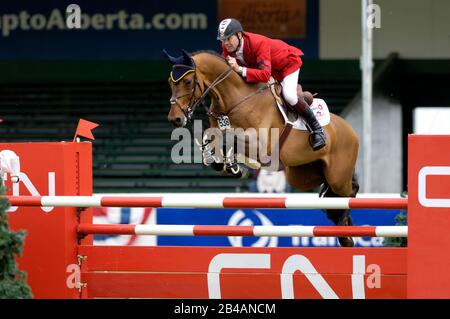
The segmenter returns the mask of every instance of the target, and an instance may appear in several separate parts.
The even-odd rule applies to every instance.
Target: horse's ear
[[[162,51],[165,56],[172,65],[177,64],[178,64],[178,59],[174,57],[171,56],[166,50],[167,49],[163,49]]]
[[[182,50],[183,57],[184,59],[184,63],[185,65],[195,67],[194,61],[193,60],[189,53],[183,49]]]

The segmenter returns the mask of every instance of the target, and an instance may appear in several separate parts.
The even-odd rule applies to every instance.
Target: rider
[[[217,40],[222,41],[222,54],[227,60],[230,66],[248,82],[268,82],[271,76],[281,83],[283,97],[301,117],[305,120],[310,131],[310,144],[315,151],[324,147],[326,143],[326,139],[324,131],[301,93],[297,95],[297,86],[300,68],[303,65],[300,56],[304,55],[302,51],[278,39],[272,39],[258,34],[247,32],[244,33],[241,23],[232,17],[221,21],[218,27],[218,31]]]

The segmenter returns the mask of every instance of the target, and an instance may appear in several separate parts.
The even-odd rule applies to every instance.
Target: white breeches
[[[292,106],[294,106],[298,101],[297,91],[297,87],[299,75],[299,70],[301,69],[299,69],[285,77],[281,83],[283,96],[287,103],[288,103]]]

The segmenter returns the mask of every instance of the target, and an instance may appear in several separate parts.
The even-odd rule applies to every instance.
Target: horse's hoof
[[[214,169],[214,170],[219,172],[223,171],[225,166],[223,162],[215,162],[214,160],[214,162],[209,165]]]
[[[354,246],[354,242],[352,237],[339,237],[338,240],[341,247],[352,247]]]

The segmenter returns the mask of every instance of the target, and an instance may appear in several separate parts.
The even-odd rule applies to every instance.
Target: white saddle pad
[[[323,99],[318,98],[314,98],[312,105],[310,107],[314,113],[318,121],[322,127],[328,125],[330,121],[330,113],[328,107],[326,103]],[[301,130],[307,130],[304,120],[296,114],[292,112],[287,110],[286,107],[281,105],[277,102],[278,107],[285,121],[292,124],[294,129]]]

